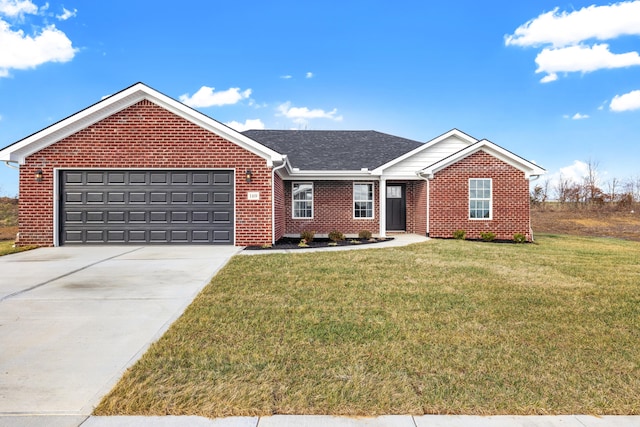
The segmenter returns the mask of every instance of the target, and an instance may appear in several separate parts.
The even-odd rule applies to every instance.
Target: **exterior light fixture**
[[[246,176],[245,174],[246,182],[248,183],[252,182],[252,180],[253,174],[251,170],[246,170]]]
[[[37,169],[35,173],[35,178],[36,182],[42,182],[43,180],[43,173],[42,169]]]

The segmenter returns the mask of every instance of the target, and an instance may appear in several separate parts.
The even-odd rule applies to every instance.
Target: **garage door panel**
[[[83,194],[78,192],[67,192],[66,194],[65,192],[64,202],[68,204],[82,204],[83,202]]]
[[[233,244],[233,226],[234,218],[233,171],[122,171],[61,171],[61,181],[60,234],[62,243],[202,243]]]
[[[86,199],[85,199],[87,204],[100,204],[104,203],[105,197],[104,193],[102,192],[87,192],[86,195]]]
[[[104,174],[105,173],[87,173],[86,176],[86,183],[89,184],[98,185],[102,185],[105,183]]]
[[[131,243],[145,243],[148,241],[147,236],[147,232],[144,230],[129,230],[128,235],[129,239],[127,240]]]
[[[66,172],[64,180],[64,183],[68,185],[75,185],[84,184],[83,179],[84,175],[80,172]]]

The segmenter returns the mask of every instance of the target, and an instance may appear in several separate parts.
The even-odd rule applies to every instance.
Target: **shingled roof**
[[[244,135],[281,154],[286,154],[292,167],[302,170],[334,171],[345,170],[359,170],[363,168],[374,169],[422,145],[420,142],[399,137],[375,131],[336,131],[314,130],[250,130],[241,133]]]

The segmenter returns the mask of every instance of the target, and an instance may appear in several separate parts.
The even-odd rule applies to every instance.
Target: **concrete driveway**
[[[87,415],[117,381],[126,368],[138,359],[153,341],[157,340],[215,274],[240,249],[227,246],[126,246],[68,247],[43,248],[32,251],[0,257],[0,418],[28,415]]]

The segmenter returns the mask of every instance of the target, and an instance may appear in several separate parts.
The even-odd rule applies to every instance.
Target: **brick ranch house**
[[[449,239],[456,229],[466,230],[468,238],[478,238],[482,231],[495,232],[498,239],[512,239],[516,232],[531,238],[529,199],[529,180],[545,173],[544,169],[488,141],[476,139],[455,129],[424,143],[372,131],[317,131],[253,130],[240,133],[143,84],[138,83],[1,150],[0,161],[19,165],[19,245],[113,244],[136,243],[260,245],[273,242],[284,236],[297,236],[306,229],[321,235],[337,230],[351,236],[364,229],[383,237],[393,230]]]

